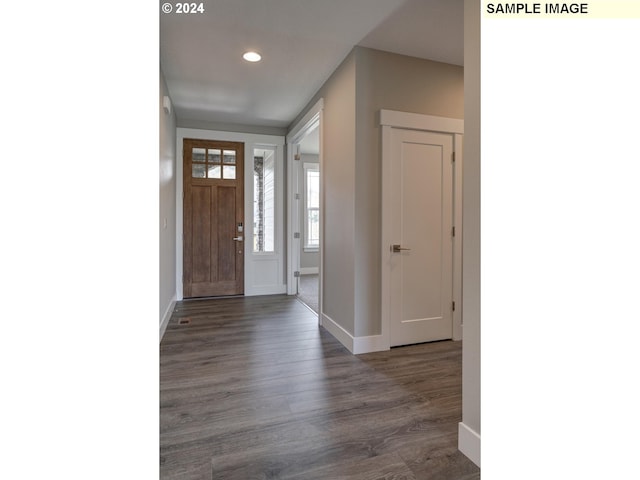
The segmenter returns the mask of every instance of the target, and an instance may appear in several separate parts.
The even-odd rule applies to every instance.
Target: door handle
[[[404,248],[402,247],[398,244],[393,244],[391,247],[391,251],[395,253],[398,253],[402,251],[408,251],[412,249],[408,248]]]
[[[233,237],[233,240],[236,241],[243,241],[243,236],[239,236],[237,237]]]

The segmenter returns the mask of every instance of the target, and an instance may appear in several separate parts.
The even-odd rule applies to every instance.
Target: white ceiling
[[[357,45],[459,65],[463,65],[463,0],[209,0],[204,2],[205,14],[160,14],[160,61],[179,122],[202,122],[245,125],[264,127],[287,127],[356,44]],[[241,59],[243,51],[254,49],[262,54],[263,60],[255,65]]]

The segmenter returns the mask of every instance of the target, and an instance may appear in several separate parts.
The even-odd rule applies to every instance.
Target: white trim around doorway
[[[450,134],[453,136],[455,157],[454,176],[454,214],[455,238],[453,256],[453,299],[454,303],[452,340],[462,340],[462,199],[462,179],[463,161],[462,142],[464,130],[464,120],[388,110],[379,110],[379,122],[382,132],[382,179],[391,177],[389,173],[391,153],[391,132],[393,128],[427,131]],[[387,271],[383,267],[381,283],[381,334],[384,346],[389,349],[390,341],[390,326],[389,299],[384,292],[390,291],[390,279]],[[382,212],[382,246],[390,245],[389,219],[391,214],[389,202],[385,201],[383,187]],[[385,264],[385,256],[389,253],[383,248],[382,266]]]
[[[245,215],[244,238],[252,238],[253,228],[253,177],[251,173],[253,168],[253,150],[257,147],[272,147],[276,149],[277,162],[276,185],[276,250],[270,254],[254,254],[249,240],[244,242],[245,267],[244,274],[244,296],[282,294],[287,291],[283,273],[285,267],[284,236],[285,232],[283,215],[284,189],[284,160],[283,153],[285,140],[284,136],[280,136],[209,130],[178,127],[176,143],[176,258],[176,278],[177,302],[183,299],[183,140],[187,138],[241,142],[245,144]],[[262,278],[276,279],[268,283],[262,280]],[[267,274],[257,275],[258,270]]]
[[[323,115],[324,101],[321,97],[295,125],[286,137],[287,151],[287,274],[287,294],[296,295],[296,285],[294,273],[296,270],[300,271],[300,247],[302,238],[295,238],[295,232],[302,232],[295,200],[296,193],[300,193],[298,182],[297,168],[302,168],[294,158],[297,152],[295,147],[307,134],[318,127],[320,148],[319,155],[320,185],[320,220],[319,275],[319,292],[318,311],[319,324],[322,324],[322,273],[323,251],[322,205],[324,204],[323,191],[322,147],[323,143]]]

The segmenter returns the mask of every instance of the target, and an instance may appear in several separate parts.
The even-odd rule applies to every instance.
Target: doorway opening
[[[289,256],[289,271],[288,294],[294,295],[318,315],[320,324],[322,316],[322,203],[321,145],[322,128],[321,124],[322,100],[320,100],[307,114],[292,131],[288,138],[289,150],[289,240],[288,244]]]
[[[298,299],[304,303],[315,312],[319,314],[319,280],[320,258],[319,250],[320,244],[320,187],[319,164],[319,126],[317,125],[305,135],[297,146],[296,162],[300,164],[297,169],[298,190],[296,198],[298,206],[298,212],[300,240],[298,248],[299,265],[297,270],[299,273],[296,277],[296,287]]]

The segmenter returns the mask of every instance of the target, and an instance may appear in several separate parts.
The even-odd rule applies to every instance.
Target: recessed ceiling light
[[[257,62],[261,60],[261,55],[256,52],[252,51],[248,51],[243,54],[243,58],[247,61],[252,62]]]

